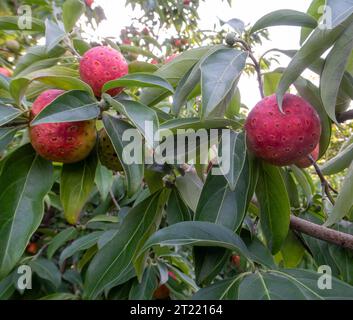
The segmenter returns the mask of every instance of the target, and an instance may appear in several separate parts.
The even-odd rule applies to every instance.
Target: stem
[[[330,201],[334,206],[335,202],[331,194],[331,190],[337,193],[337,191],[330,186],[330,185],[325,178],[316,162],[310,154],[308,157],[314,167],[316,172],[320,179],[323,191],[326,195]]]
[[[291,215],[290,220],[290,228],[294,230],[308,235],[315,238],[337,245],[350,250],[353,250],[353,236],[349,234],[341,232],[315,224],[306,220],[304,220],[293,215]]]
[[[260,94],[262,99],[265,97],[263,84],[261,72],[261,67],[259,63],[253,54],[251,47],[244,41],[240,39],[236,39],[236,42],[240,43],[243,47],[248,53],[251,60],[253,61],[255,70],[257,74],[257,78],[259,85]]]
[[[345,122],[349,120],[352,120],[353,118],[353,110],[351,110],[337,114],[337,118],[336,116],[338,122],[341,123]]]
[[[109,191],[110,195],[110,196],[114,204],[119,211],[121,208],[116,199],[115,198],[115,197],[112,190]]]

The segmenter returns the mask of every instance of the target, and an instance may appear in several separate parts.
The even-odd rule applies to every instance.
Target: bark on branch
[[[294,230],[324,241],[340,246],[347,249],[353,250],[353,236],[349,234],[341,232],[325,227],[318,225],[306,220],[297,217],[291,214],[290,221],[290,227]]]

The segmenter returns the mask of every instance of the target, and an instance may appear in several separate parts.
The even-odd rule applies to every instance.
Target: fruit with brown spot
[[[51,161],[66,163],[72,163],[80,161],[87,157],[92,150],[96,142],[96,134],[95,120],[87,120],[89,121],[70,122],[56,123],[40,124],[29,128],[29,133],[31,142],[34,149],[44,158]],[[31,109],[31,118],[32,120],[35,116],[55,99],[65,91],[61,90],[51,89],[44,92],[35,100]]]

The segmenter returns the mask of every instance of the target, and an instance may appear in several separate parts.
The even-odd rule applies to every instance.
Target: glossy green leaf
[[[323,29],[317,28],[308,39],[302,47],[296,54],[284,72],[278,87],[277,94],[278,103],[281,110],[284,95],[292,83],[301,75],[303,71],[321,57],[321,56],[327,49],[331,47],[338,38],[351,23],[353,20],[353,15],[348,19],[343,22],[343,23],[332,29]]]
[[[22,31],[39,32],[43,32],[45,28],[44,23],[39,19],[38,19],[31,17],[30,25],[27,25],[31,28],[29,29],[21,29],[22,25],[23,24],[19,23],[19,20],[24,17],[16,16],[4,16],[0,17],[0,30],[18,30]],[[26,26],[29,21],[25,21],[25,26]]]
[[[66,0],[63,5],[63,10],[62,17],[66,32],[70,32],[73,28],[80,17],[84,12],[85,10],[85,4],[80,0]]]
[[[308,27],[313,29],[317,27],[317,22],[314,18],[309,15],[305,13],[293,10],[284,9],[280,10],[274,11],[264,16],[257,21],[251,29],[251,34],[262,29],[267,28],[273,26],[279,26],[283,25],[290,26],[301,26]]]
[[[180,193],[181,197],[192,211],[195,212],[197,207],[198,202],[200,197],[203,184],[199,177],[195,173],[191,172],[186,172],[184,176],[178,176],[175,183],[176,187]]]
[[[228,48],[216,51],[207,57],[200,66],[201,70],[202,103],[202,118],[212,117],[219,112],[218,107],[227,96],[237,82],[245,66],[245,62],[247,58],[247,53]]]
[[[47,255],[48,259],[52,259],[53,256],[59,248],[65,244],[66,242],[75,238],[77,234],[77,230],[73,227],[69,227],[69,228],[63,230],[59,233],[52,239],[48,245],[47,250]]]
[[[293,231],[289,231],[289,232],[282,246],[280,253],[283,259],[283,267],[288,268],[293,268],[298,267],[299,263],[302,261],[305,251],[305,249],[303,245]]]
[[[181,197],[177,189],[173,188],[170,195],[167,208],[166,210],[167,216],[167,220],[169,225],[184,221],[190,221],[191,219],[191,214],[190,210],[184,202]]]
[[[173,94],[174,90],[170,83],[161,77],[154,74],[144,73],[132,73],[134,74],[129,74],[122,77],[118,79],[107,82],[102,89],[103,92],[109,91],[108,90],[120,87],[135,88],[151,87],[163,89],[170,91]]]
[[[14,283],[14,274],[12,273],[0,281],[0,301],[5,300],[9,300],[15,291],[16,289]]]
[[[123,154],[124,152],[124,148],[128,143],[122,139],[124,132],[129,129],[134,128],[126,122],[105,114],[104,113],[103,120],[104,126],[111,140],[115,150],[123,167],[126,176],[127,182],[127,193],[129,197],[133,196],[138,190],[141,186],[142,181],[144,173],[144,165],[136,163],[128,164],[124,160]],[[142,136],[141,139],[142,142]]]
[[[36,116],[31,122],[31,126],[46,123],[52,123],[71,122],[89,120],[97,118],[100,113],[100,108],[99,108],[97,100],[93,99],[87,92],[83,91],[75,90],[65,92],[60,95],[48,105],[39,113]]]
[[[188,50],[182,53],[169,63],[164,65],[153,74],[161,77],[166,80],[175,88],[179,82],[184,76],[212,47],[202,47],[199,48]],[[155,105],[169,95],[170,95],[170,92],[164,89],[151,88],[147,88],[142,91],[140,100],[143,104],[150,105]]]
[[[63,208],[66,221],[71,224],[75,224],[78,222],[80,214],[92,191],[94,186],[95,173],[97,164],[97,157],[94,151],[92,154],[85,159],[79,162],[70,164],[64,164],[61,175],[60,192],[60,197]]]
[[[0,104],[0,126],[1,126],[13,120],[19,116],[20,114],[21,116],[21,110],[14,108],[10,106]]]
[[[141,281],[135,280],[135,281],[132,286],[129,295],[129,299],[132,300],[152,300],[154,292],[158,287],[158,283],[159,283],[156,271],[154,266],[148,266],[144,271]]]
[[[143,245],[149,236],[157,229],[162,216],[162,212],[166,199],[166,190],[152,195],[131,209],[123,221],[120,229],[124,232],[117,232],[113,237],[94,257],[87,270],[84,286],[84,293],[86,298],[93,299],[106,288],[126,281],[126,272],[132,265],[135,259],[136,254]]]
[[[223,23],[226,24],[233,28],[233,30],[237,32],[240,35],[244,32],[245,28],[245,24],[242,20],[235,18],[229,20]]]
[[[0,152],[4,150],[13,139],[18,129],[19,128],[7,127],[9,128],[4,127],[6,128],[0,128]]]
[[[22,255],[31,237],[39,226],[43,217],[44,209],[44,198],[52,186],[53,180],[53,169],[51,163],[39,157],[35,152],[31,146],[27,144],[21,147],[9,155],[2,166],[0,178],[0,206],[1,210],[0,221],[0,279],[7,275],[16,264]]]
[[[348,170],[348,172],[344,179],[341,189],[337,197],[337,199],[330,215],[325,223],[325,226],[330,226],[338,222],[343,218],[349,214],[353,206],[353,196],[352,198],[353,190],[353,164],[351,164]]]
[[[39,258],[32,260],[28,263],[33,272],[37,274],[37,276],[48,281],[56,288],[60,287],[61,281],[61,274],[59,270],[53,261],[42,258]]]
[[[102,200],[105,200],[109,194],[112,189],[114,178],[112,171],[107,168],[99,163],[98,162],[95,177],[95,182],[102,198]]]
[[[332,175],[340,172],[349,167],[353,159],[353,145],[349,145],[348,147],[340,152],[334,157],[326,162],[321,166],[320,167],[321,170],[324,175]]]
[[[134,61],[129,64],[129,74],[145,72],[154,72],[158,70],[158,68],[156,65],[149,63],[141,61]]]
[[[268,246],[273,254],[277,253],[281,248],[282,245],[287,236],[289,228],[290,212],[290,204],[284,181],[279,168],[268,164],[262,163],[260,167],[259,177],[256,192],[260,207],[260,214],[261,226],[265,236]]]
[[[267,72],[269,73],[265,73],[263,77],[264,85],[264,90],[265,96],[269,96],[275,93],[276,91],[281,78],[281,73],[273,72]]]
[[[145,50],[141,48],[136,46],[126,45],[120,45],[119,47],[122,52],[131,53],[137,54],[140,55],[150,58],[154,59],[158,59],[152,52],[148,51]]]
[[[46,18],[45,23],[45,30],[46,48],[47,52],[49,52],[63,40],[66,35],[65,31],[56,23]]]
[[[332,278],[332,289],[328,290],[323,290],[319,288],[318,281],[322,274],[308,270],[292,269],[287,269],[283,270],[272,270],[265,272],[257,272],[246,275],[240,284],[238,290],[238,300],[316,300],[335,299],[339,300],[346,299],[352,299],[353,291],[353,287],[335,278]]]
[[[348,60],[353,49],[353,44],[352,40],[353,34],[353,24],[351,24],[342,34],[338,39],[327,57],[321,76],[320,83],[320,90],[323,104],[327,113],[332,120],[336,122],[336,103],[342,79],[344,75],[348,61]]]

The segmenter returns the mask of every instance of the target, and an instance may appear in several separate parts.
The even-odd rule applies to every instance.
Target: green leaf
[[[167,215],[167,220],[169,225],[175,224],[179,222],[188,221],[192,220],[191,219],[191,214],[190,210],[182,199],[177,189],[173,188],[170,195],[166,211]]]
[[[61,252],[59,261],[59,265],[63,265],[63,262],[67,259],[72,256],[76,253],[80,251],[86,250],[94,246],[98,241],[104,232],[102,231],[95,231],[91,233],[86,235],[79,238],[74,241]]]
[[[98,163],[95,176],[95,182],[100,193],[101,197],[103,201],[106,199],[110,192],[112,188],[114,177],[112,171],[108,169],[104,166],[99,163]]]
[[[224,172],[224,176],[227,180],[231,191],[235,191],[238,181],[245,165],[247,152],[246,151],[245,133],[243,132],[237,133],[231,130],[230,137],[230,168],[228,173]]]
[[[0,18],[0,30],[14,30],[35,32],[44,32],[45,28],[44,23],[39,19],[38,19],[31,17],[31,24],[30,29],[22,29],[22,24],[18,21],[24,18],[21,16],[3,16],[1,17]],[[25,21],[25,25],[26,24],[30,21]]]
[[[63,5],[63,8],[62,17],[66,32],[70,32],[73,28],[80,17],[84,12],[85,10],[85,4],[80,0],[66,0]]]
[[[349,168],[347,173],[343,181],[343,183],[334,206],[330,215],[325,223],[325,226],[330,226],[338,222],[343,218],[349,214],[353,206],[353,196],[352,198],[353,190],[353,162]]]
[[[132,53],[144,56],[150,58],[155,59],[159,59],[152,53],[153,52],[147,51],[141,48],[136,46],[124,45],[120,45],[119,47],[122,52],[131,53]]]
[[[174,90],[170,83],[161,77],[153,74],[145,73],[134,73],[132,74],[128,74],[118,79],[110,81],[104,84],[102,91],[105,92],[111,89],[122,87],[132,88],[139,87],[137,88],[150,87],[159,88],[167,90],[173,94]]]
[[[208,56],[200,66],[201,70],[202,103],[202,118],[212,117],[218,112],[217,108],[227,96],[237,82],[244,68],[247,57],[247,53],[231,49],[223,49],[215,52]]]
[[[63,165],[61,176],[60,191],[60,198],[63,206],[65,219],[68,223],[73,224],[77,223],[81,212],[84,206],[87,201],[94,186],[95,173],[97,164],[97,157],[94,151],[87,158],[82,161],[75,163]]]
[[[112,98],[108,95],[104,94],[103,98],[115,109],[129,118],[136,127],[145,138],[151,148],[154,146],[154,140],[155,134],[159,128],[159,122],[158,117],[155,111],[147,106],[142,104],[139,102],[131,100],[123,100],[117,101]],[[145,128],[148,121],[154,128]]]
[[[320,10],[320,8],[324,8],[324,7],[326,0],[315,0],[313,1],[312,1],[310,6],[307,12],[307,14],[311,16],[318,22],[322,15],[324,10]],[[312,28],[302,27],[301,31],[300,44],[301,46],[307,38],[312,32],[313,31]]]
[[[289,231],[288,235],[283,244],[280,253],[283,258],[283,266],[286,268],[293,268],[298,267],[299,263],[302,261],[305,251],[305,247],[304,249],[303,245],[293,231]]]
[[[133,73],[144,72],[154,72],[158,70],[158,68],[156,65],[149,63],[141,61],[134,61],[130,63],[129,64],[129,74]]]
[[[241,280],[244,276],[243,274],[236,277],[230,279],[224,280],[219,281],[214,284],[201,289],[193,295],[192,300],[236,300],[237,296],[237,289]]]
[[[322,274],[308,270],[294,269],[287,269],[283,270],[272,270],[265,272],[257,272],[247,275],[240,284],[238,290],[238,300],[315,300],[336,299],[340,300],[345,299],[351,299],[353,294],[353,287],[333,277],[332,280],[332,289],[328,290],[319,289],[318,282]]]
[[[256,193],[260,206],[260,214],[261,226],[265,236],[268,246],[273,254],[277,253],[280,250],[283,243],[287,236],[289,228],[290,212],[290,206],[289,199],[284,181],[279,168],[262,162],[260,169]]]
[[[53,181],[53,169],[51,163],[39,157],[35,152],[31,146],[28,144],[21,147],[9,155],[4,161],[1,172],[0,179],[0,206],[1,210],[0,221],[0,279],[7,275],[16,264],[22,255],[31,237],[39,226],[43,216],[44,208],[44,197],[51,188]]]
[[[284,72],[278,87],[277,96],[279,107],[282,108],[283,97],[290,86],[302,73],[305,69],[319,59],[324,52],[332,46],[337,39],[351,23],[353,20],[353,14],[351,17],[333,29],[323,29],[317,28],[312,34],[302,47],[296,54]]]
[[[2,152],[13,139],[18,129],[17,127],[10,127],[6,128],[6,127],[4,128],[0,128],[0,152]]]
[[[14,293],[16,289],[13,281],[14,275],[12,272],[11,274],[6,277],[2,280],[0,282],[0,301],[5,300],[9,300]]]
[[[327,57],[320,79],[320,90],[323,104],[328,115],[335,122],[337,122],[336,117],[336,104],[341,82],[343,78],[350,55],[353,49],[353,44],[352,40],[353,34],[353,24],[351,24],[338,39]]]
[[[37,274],[37,276],[50,282],[56,288],[58,288],[61,284],[61,274],[54,262],[43,258],[36,258],[38,259],[31,260],[28,265],[29,265],[33,272]]]
[[[195,173],[191,172],[186,172],[184,176],[178,176],[176,180],[175,184],[181,196],[181,197],[192,211],[195,212],[197,207],[198,202],[200,197],[203,184],[199,177]]]
[[[322,130],[321,131],[319,153],[319,158],[321,158],[326,152],[328,148],[331,141],[332,127],[332,123],[326,112],[320,96],[320,90],[311,82],[301,77],[299,77],[297,81],[294,84],[294,85],[298,92],[300,96],[304,98],[307,101],[315,108],[318,113],[320,117]]]
[[[240,35],[244,32],[245,29],[245,25],[243,21],[239,19],[235,18],[229,20],[223,23],[226,24],[230,26]]]
[[[166,80],[175,88],[179,82],[184,76],[208,51],[212,49],[211,47],[202,47],[199,48],[188,50],[184,52],[177,56],[174,60],[169,63],[164,65],[153,74],[161,77]],[[144,104],[149,105],[155,105],[169,95],[170,95],[170,92],[164,89],[151,88],[147,88],[142,91],[140,101]]]
[[[331,18],[332,20],[332,28],[336,27],[349,17],[353,12],[353,1],[351,0],[338,1],[332,0],[327,0],[326,5],[330,8],[332,16]]]
[[[72,90],[64,93],[60,95],[48,105],[32,120],[31,125],[32,126],[45,123],[52,123],[71,122],[89,120],[97,118],[100,113],[100,109],[96,100],[90,96],[87,92],[78,90]]]
[[[87,299],[95,299],[104,289],[126,281],[126,272],[132,265],[135,259],[136,254],[143,245],[148,237],[158,228],[162,214],[162,210],[166,200],[166,190],[152,195],[131,209],[123,221],[120,228],[124,232],[117,232],[113,237],[95,256],[87,269],[84,286],[84,294]]]
[[[332,175],[340,172],[349,167],[353,159],[353,145],[349,145],[347,148],[341,151],[334,157],[323,164],[320,168],[323,174],[326,175]]]
[[[281,73],[273,72],[267,72],[269,73],[265,73],[263,77],[264,85],[264,90],[265,96],[269,96],[275,93],[276,91],[281,78]]]
[[[103,123],[108,135],[111,140],[115,150],[123,167],[126,176],[127,184],[127,193],[129,197],[133,196],[137,192],[141,186],[144,173],[144,165],[135,163],[127,164],[124,160],[123,154],[124,152],[124,148],[129,143],[125,141],[124,142],[122,138],[125,131],[133,128],[131,125],[124,121],[115,118],[106,114],[103,114]]]
[[[157,273],[154,266],[148,266],[144,271],[141,281],[142,282],[138,282],[138,280],[135,280],[131,288],[129,295],[129,300],[152,300],[154,292],[158,287],[158,280]]]
[[[61,26],[60,26],[54,22],[46,18],[45,23],[45,30],[46,48],[47,52],[49,52],[63,40],[66,35],[65,31],[63,30]]]
[[[59,233],[52,239],[48,245],[47,251],[47,255],[48,259],[52,259],[52,258],[56,251],[68,241],[74,239],[77,235],[77,231],[74,227],[70,227],[66,229],[65,229]]]
[[[18,109],[6,105],[0,104],[0,126],[1,126],[13,120],[19,116],[20,114],[21,116],[21,111]]]
[[[304,170],[297,167],[293,165],[291,168],[295,178],[303,190],[306,197],[308,203],[311,203],[313,196],[314,191],[315,193],[315,189],[313,185],[308,180],[308,175],[306,175]]]
[[[66,90],[80,90],[88,92],[93,98],[94,95],[91,87],[76,77],[77,77],[77,71],[64,67],[60,66],[56,66],[51,68],[36,71],[29,74],[28,75],[13,79],[10,84],[10,93],[18,105],[24,96],[27,89],[31,82],[36,81],[61,89]]]
[[[283,25],[290,26],[302,26],[314,29],[317,25],[317,21],[309,15],[305,13],[293,10],[285,9],[274,11],[264,16],[257,21],[251,29],[251,33],[254,33],[259,30],[273,26],[279,26]]]

